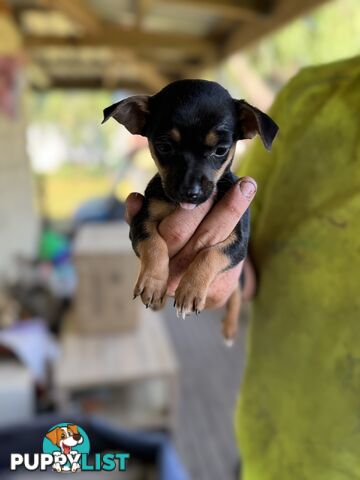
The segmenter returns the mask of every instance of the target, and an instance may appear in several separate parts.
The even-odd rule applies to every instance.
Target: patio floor
[[[169,302],[165,311],[166,323],[175,348],[180,366],[179,410],[175,441],[179,453],[189,473],[192,480],[235,480],[239,458],[235,443],[233,425],[234,409],[240,382],[244,369],[246,321],[242,321],[240,328],[241,333],[231,350],[225,346],[220,335],[221,311],[211,311],[203,313],[197,317],[177,318]]]

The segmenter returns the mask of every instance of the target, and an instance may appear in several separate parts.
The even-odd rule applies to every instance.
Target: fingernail
[[[252,182],[248,180],[242,180],[240,183],[240,189],[242,193],[247,199],[251,199],[256,191],[256,185]]]

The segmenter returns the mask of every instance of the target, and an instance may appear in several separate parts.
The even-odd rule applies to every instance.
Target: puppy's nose
[[[79,441],[81,437],[81,435],[79,434],[74,434],[73,437],[76,441]]]
[[[189,186],[184,188],[184,196],[189,200],[194,200],[198,199],[201,193],[201,187],[199,184],[195,184],[191,186]]]

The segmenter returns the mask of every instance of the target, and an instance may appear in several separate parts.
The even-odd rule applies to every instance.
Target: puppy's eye
[[[215,155],[218,156],[224,156],[229,150],[229,148],[222,146],[218,147],[217,147],[215,151]]]
[[[63,439],[65,438],[65,434],[63,432],[61,435],[62,440]]]
[[[160,154],[168,154],[172,153],[173,149],[171,143],[167,142],[156,143],[156,148]]]

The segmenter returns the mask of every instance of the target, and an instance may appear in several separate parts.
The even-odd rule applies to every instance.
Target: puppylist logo
[[[103,454],[99,453],[93,454],[90,459],[90,443],[87,433],[79,426],[74,424],[64,423],[60,423],[51,428],[46,434],[43,441],[43,453],[28,454],[12,453],[10,460],[10,470],[15,471],[21,466],[30,471],[44,471],[51,467],[53,471],[60,473],[75,473],[81,471],[126,471],[127,461],[131,456],[127,453],[116,452]]]

